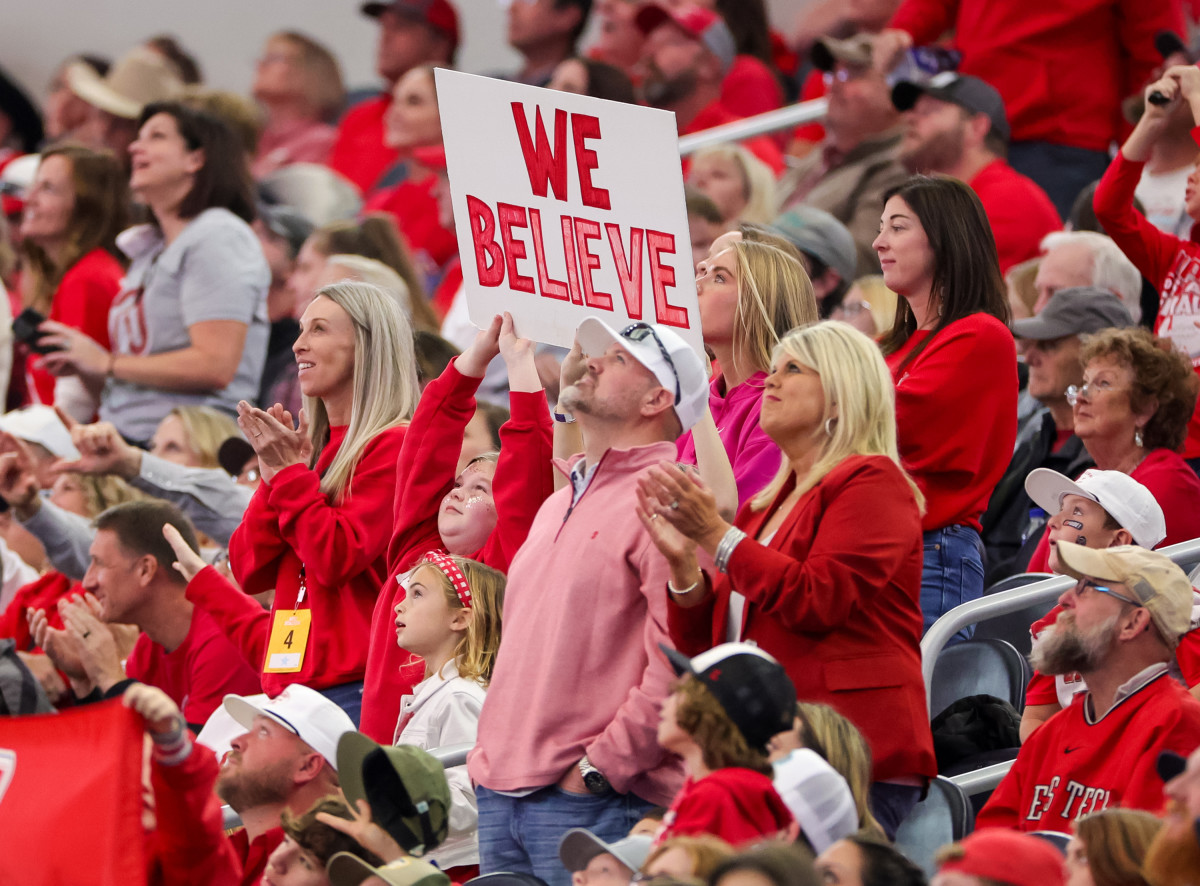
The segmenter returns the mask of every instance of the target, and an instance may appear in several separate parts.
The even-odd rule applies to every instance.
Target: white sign
[[[510,311],[521,336],[569,348],[581,320],[596,315],[618,330],[636,320],[673,327],[699,351],[703,350],[675,121],[671,113],[440,69],[436,70],[436,83],[456,228],[470,320],[485,328],[496,313]]]

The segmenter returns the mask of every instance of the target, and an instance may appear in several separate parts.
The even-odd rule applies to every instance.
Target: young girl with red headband
[[[405,595],[394,608],[396,641],[402,649],[424,660],[424,677],[402,701],[400,717],[396,727],[395,744],[414,745],[426,750],[475,741],[479,716],[501,638],[501,612],[505,582],[504,574],[475,561],[431,550],[405,580]],[[474,876],[472,871],[456,872],[450,869],[479,864],[476,834],[477,814],[474,790],[464,765],[445,770],[452,794],[448,837],[426,858],[448,872],[456,883]]]

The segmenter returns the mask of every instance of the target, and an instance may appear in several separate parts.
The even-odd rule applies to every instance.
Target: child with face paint
[[[1030,498],[1048,513],[1049,567],[1055,573],[1060,572],[1055,542],[1064,541],[1097,549],[1132,544],[1152,549],[1166,538],[1166,525],[1162,509],[1146,487],[1125,473],[1093,469],[1086,471],[1075,481],[1051,469],[1039,468],[1028,474],[1025,487]],[[1060,709],[1068,706],[1076,693],[1086,691],[1086,685],[1078,675],[1052,677],[1035,672],[1026,692],[1026,703],[1020,729],[1022,740]],[[1176,651],[1180,674],[1188,687],[1200,685],[1200,633],[1193,630],[1182,641]],[[1046,616],[1033,624],[1030,629],[1035,646],[1047,630],[1052,629],[1063,608],[1057,604]],[[1200,596],[1193,620],[1200,614]]]
[[[535,366],[533,343],[517,337],[510,315],[498,316],[423,392],[409,429],[412,441],[403,447],[397,465],[393,534],[388,551],[390,574],[377,600],[370,629],[360,731],[379,742],[391,742],[402,700],[426,672],[419,652],[394,642],[394,611],[405,597],[409,574],[430,549],[470,558],[504,573],[544,499],[553,491],[551,422],[545,394]],[[478,456],[457,472],[465,431],[476,411],[475,395],[490,361],[499,353],[508,367],[511,417],[500,429],[501,453]]]

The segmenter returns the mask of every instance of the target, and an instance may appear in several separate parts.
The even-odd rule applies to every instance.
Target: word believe
[[[594,274],[602,265],[603,244],[607,244],[629,318],[643,319],[643,278],[648,275],[654,302],[655,321],[661,324],[688,327],[686,310],[668,303],[668,291],[676,285],[675,269],[666,257],[676,254],[675,235],[642,227],[626,226],[627,238],[620,224],[565,213],[544,225],[541,210],[499,201],[493,206],[468,193],[466,202],[478,277],[482,287],[498,287],[506,283],[513,290],[602,310],[613,311],[613,293],[597,290]],[[511,102],[511,109],[531,189],[535,196],[569,203],[568,113],[555,109],[553,147],[539,108],[535,109],[534,134],[530,130],[523,102]],[[569,114],[580,200],[589,209],[612,211],[609,190],[595,186],[591,176],[598,166],[597,154],[586,142],[601,138],[599,118],[584,114]],[[547,227],[562,240],[564,263],[553,276],[547,260],[545,235]],[[530,244],[537,278],[520,273],[516,262],[529,258]],[[527,229],[528,242],[516,233]]]

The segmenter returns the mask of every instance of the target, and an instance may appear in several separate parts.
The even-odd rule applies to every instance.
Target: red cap
[[[391,11],[406,18],[420,22],[441,33],[451,41],[453,49],[457,49],[459,42],[459,28],[457,11],[448,0],[391,0],[391,2],[366,2],[361,7],[361,13],[376,19],[385,11]]]
[[[644,5],[638,12],[635,21],[638,28],[644,35],[648,35],[664,23],[671,22],[694,39],[701,43],[720,59],[724,70],[728,70],[736,54],[736,42],[724,19],[714,11],[691,4],[670,8],[652,3]]]
[[[961,857],[949,859],[939,866],[939,871],[957,872],[1019,886],[1061,886],[1065,883],[1062,854],[1049,843],[1035,836],[1002,828],[988,828],[971,834],[954,846],[963,852]]]
[[[418,163],[431,169],[440,170],[447,170],[447,163],[444,145],[437,145],[416,147],[412,151],[412,158]]]

